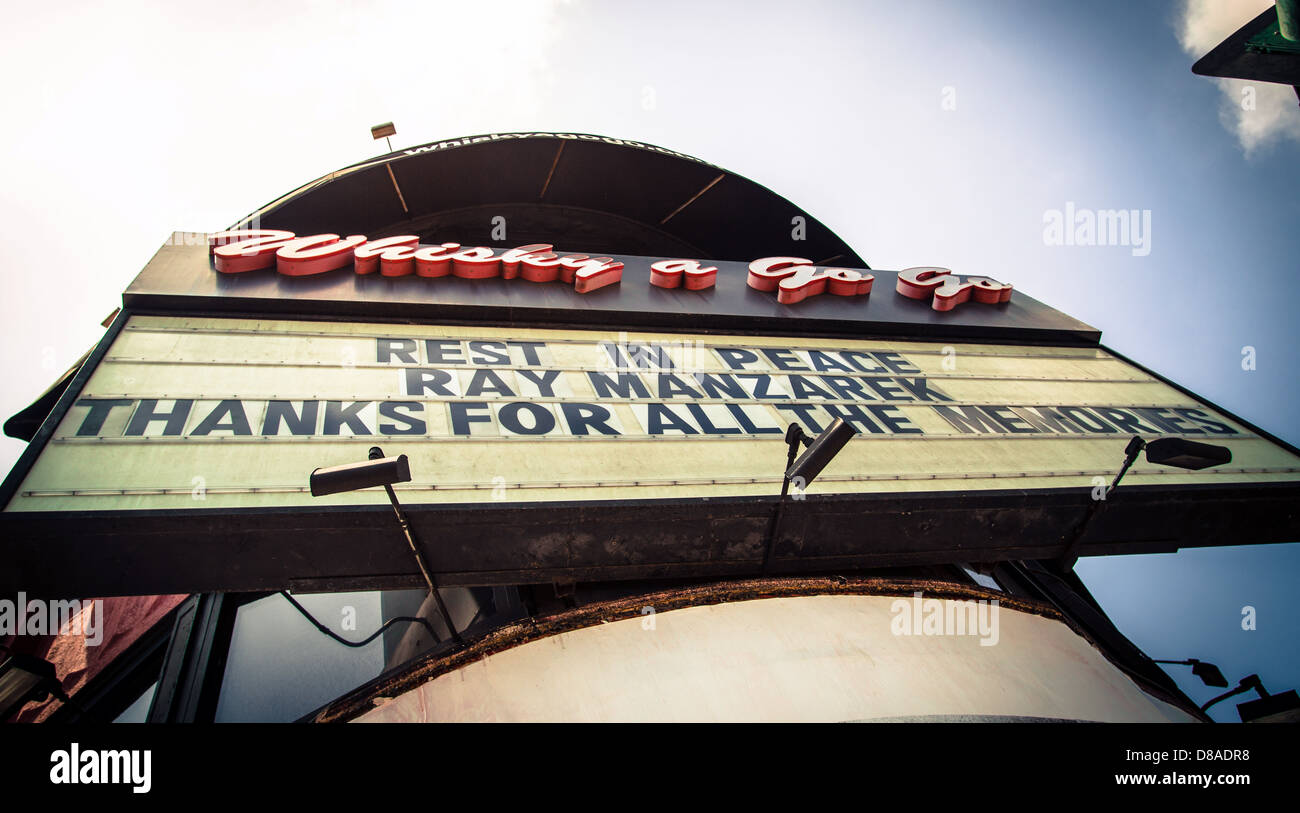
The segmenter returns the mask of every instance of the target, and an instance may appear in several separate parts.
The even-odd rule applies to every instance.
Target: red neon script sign
[[[950,269],[935,267],[916,267],[900,271],[896,287],[898,293],[909,298],[922,300],[932,297],[932,308],[937,311],[948,311],[973,298],[977,303],[994,304],[1008,301],[1011,296],[1013,285],[1001,283],[985,277],[968,277],[963,281],[952,273]]]
[[[284,230],[235,230],[209,235],[210,250],[216,270],[227,275],[274,267],[279,274],[310,277],[352,265],[357,275],[440,277],[521,279],[539,283],[559,281],[584,294],[621,281],[624,264],[611,258],[555,253],[551,244],[529,244],[500,252],[484,246],[465,247],[453,242],[422,246],[417,235],[399,235],[372,241],[361,235],[320,234],[302,237]],[[776,292],[779,304],[791,305],[824,293],[848,297],[869,295],[875,276],[862,270],[820,267],[800,257],[765,257],[748,264],[747,285],[759,291]],[[992,305],[1009,301],[1013,286],[984,277],[960,278],[944,267],[916,267],[900,271],[896,287],[897,294],[914,299],[931,299],[933,310],[948,311],[969,300]],[[670,259],[655,261],[650,268],[650,284],[661,288],[700,291],[715,287],[719,269],[696,260]]]
[[[683,287],[688,290],[701,290],[713,287],[715,285],[718,268],[710,266],[703,266],[700,262],[692,260],[662,260],[651,264],[650,283],[655,286],[669,289]]]
[[[810,260],[793,257],[770,257],[753,261],[749,266],[747,284],[751,287],[761,291],[777,291],[778,302],[785,304],[794,304],[807,298],[827,292],[841,296],[869,295],[875,276],[853,269],[815,267]]]
[[[293,232],[278,230],[239,230],[216,233],[208,238],[215,269],[228,275],[274,267],[278,273],[291,276],[306,276],[324,273],[351,265],[360,276],[378,271],[382,276],[395,277],[413,275],[432,278],[448,275],[475,280],[500,276],[507,279],[521,278],[535,282],[561,281],[572,285],[577,293],[586,293],[620,281],[624,264],[607,257],[589,257],[585,255],[557,255],[549,244],[533,244],[507,250],[500,254],[485,246],[465,248],[454,242],[422,247],[414,235],[402,235],[369,242],[365,236],[326,234],[298,237]]]

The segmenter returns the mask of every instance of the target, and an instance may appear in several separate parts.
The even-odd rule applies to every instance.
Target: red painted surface
[[[618,283],[621,279],[624,264],[607,257],[601,257],[584,261],[574,272],[574,290],[579,293],[586,293],[613,284]]]
[[[689,290],[703,290],[714,286],[718,271],[717,267],[706,267],[694,260],[662,260],[651,265],[651,284],[663,288],[674,288],[683,287]]]
[[[460,244],[450,242],[435,246],[427,246],[419,248],[414,255],[415,272],[419,277],[434,278],[451,275],[451,256],[460,249]]]
[[[276,251],[276,265],[278,273],[289,276],[310,276],[327,272],[353,264],[356,248],[366,243],[366,236],[355,235],[342,239],[332,233],[295,239]]]
[[[950,311],[958,305],[971,299],[984,304],[994,304],[1009,301],[1013,289],[1012,285],[997,282],[986,277],[969,277],[963,280],[952,274],[950,269],[935,267],[917,267],[902,270],[899,274],[896,289],[899,294],[914,299],[932,299],[932,308],[937,311]]]
[[[405,274],[399,273],[387,273],[381,270],[382,257],[391,251],[410,248],[410,253],[405,257],[406,265],[410,267],[410,257],[418,243],[418,236],[410,235],[400,235],[369,242],[356,248],[353,253],[355,272],[360,275],[374,273],[377,269],[387,276],[400,276]],[[393,253],[389,260],[391,264],[400,265],[397,254]],[[410,274],[413,268],[408,268],[404,273]]]
[[[747,282],[749,286],[762,291],[777,291],[778,302],[789,305],[826,292],[841,296],[856,296],[869,294],[875,277],[855,269],[824,268],[813,265],[809,259],[791,257],[769,257],[750,262]]]
[[[455,243],[419,247],[417,236],[405,235],[369,242],[361,234],[342,238],[331,233],[297,238],[292,232],[271,230],[239,230],[212,234],[209,239],[215,270],[224,273],[240,273],[274,267],[279,273],[291,276],[316,275],[352,265],[357,274],[366,275],[378,270],[382,276],[398,277],[412,274],[431,279],[450,275],[468,279],[482,279],[500,276],[508,280],[520,277],[533,282],[563,281],[581,294],[620,282],[624,265],[608,257],[591,258],[585,255],[556,255],[549,244],[530,244],[498,253],[490,247],[464,247]]]
[[[53,663],[64,690],[75,698],[77,692],[185,599],[187,594],[102,598],[103,617],[97,620],[103,636],[97,645],[87,645],[85,635],[12,636],[3,643],[14,652],[41,657]],[[12,720],[19,722],[38,722],[44,720],[62,704],[52,698],[41,703],[28,703]]]
[[[272,267],[275,263],[276,252],[296,238],[292,232],[276,230],[250,230],[248,231],[222,232],[211,236],[209,242],[215,268],[222,273],[242,273]]]

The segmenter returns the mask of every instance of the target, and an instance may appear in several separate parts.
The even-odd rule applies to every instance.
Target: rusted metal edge
[[[493,654],[559,634],[619,620],[642,617],[642,607],[653,606],[657,614],[688,607],[771,598],[821,595],[909,596],[919,591],[929,598],[964,600],[998,600],[999,606],[1063,622],[1112,662],[1112,658],[1077,626],[1051,605],[975,586],[932,580],[828,577],[809,578],[772,578],[732,581],[660,591],[592,604],[544,617],[532,618],[497,628],[468,643],[466,647],[445,653],[434,653],[415,659],[395,673],[386,673],[321,708],[307,720],[318,723],[346,722],[371,709],[377,697],[394,697]]]

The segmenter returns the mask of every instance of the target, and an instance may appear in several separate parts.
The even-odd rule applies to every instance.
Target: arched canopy
[[[802,209],[757,183],[703,161],[659,147],[618,139],[584,134],[510,133],[467,137],[413,147],[339,170],[309,183],[249,215],[235,227],[284,229],[298,233],[363,234],[375,238],[399,234],[419,234],[423,241],[502,246],[545,242],[565,251],[746,261],[764,256],[795,255],[817,262],[865,269],[866,263],[843,241]]]

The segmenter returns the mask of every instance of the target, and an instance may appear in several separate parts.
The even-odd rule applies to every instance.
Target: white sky
[[[1228,213],[1215,197],[1240,192],[1224,178],[1296,174],[1294,141],[1247,157],[1219,118],[1219,89],[1191,72],[1177,7],[1132,14],[1124,3],[1062,21],[1033,3],[977,11],[962,4],[805,3],[595,3],[573,2],[380,3],[229,2],[196,8],[174,3],[26,5],[9,13],[0,40],[6,123],[0,143],[9,160],[0,190],[7,239],[0,240],[0,291],[5,315],[0,416],[18,412],[103,333],[98,323],[120,302],[120,293],[172,230],[215,230],[311,178],[379,152],[367,129],[375,122],[396,121],[396,147],[474,133],[539,129],[588,132],[646,141],[698,156],[768,186],[822,220],[878,269],[944,264],[963,274],[988,274],[1102,329],[1107,343],[1296,442],[1300,438],[1278,406],[1293,392],[1297,332],[1279,299],[1237,288],[1207,300],[1198,294],[1228,239],[1264,252],[1253,262],[1272,264],[1271,247],[1297,243],[1234,199]],[[1152,210],[1152,254],[1137,258],[1125,247],[1050,247],[1042,244],[1043,213],[1071,201],[1080,207]],[[1262,374],[1242,376],[1240,351],[1255,345]],[[24,444],[4,438],[0,458],[12,465]],[[1105,32],[1136,33],[1151,43],[1140,49]],[[1193,312],[1163,315],[1173,291]],[[1252,16],[1255,0],[1242,4],[1241,22]]]

